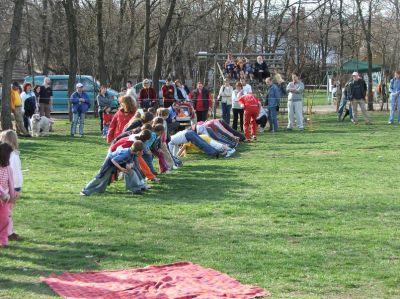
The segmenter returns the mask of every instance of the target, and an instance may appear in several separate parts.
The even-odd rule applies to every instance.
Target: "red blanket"
[[[219,299],[224,298],[247,299],[265,296],[269,296],[269,293],[260,288],[240,284],[238,281],[224,274],[212,269],[207,269],[192,263],[184,262],[160,266],[149,266],[144,268],[112,271],[75,273],[66,273],[59,275],[53,274],[46,278],[40,279],[51,287],[56,293],[65,298],[88,298],[119,299],[123,298],[146,299],[187,299],[191,298],[202,299]]]

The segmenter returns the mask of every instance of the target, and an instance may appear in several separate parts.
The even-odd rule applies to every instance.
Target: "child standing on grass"
[[[13,150],[13,149],[9,144],[5,143],[0,143],[0,189],[1,193],[0,200],[0,247],[4,247],[8,245],[8,241],[10,217],[10,213],[12,206],[17,198],[17,194],[15,194],[14,187],[15,189],[13,178],[12,170],[10,166],[10,156]]]
[[[12,130],[7,130],[0,133],[0,142],[6,143],[11,146],[13,150],[10,156],[10,166],[12,170],[13,175],[14,187],[15,194],[19,197],[21,193],[23,180],[22,169],[21,162],[19,154],[19,147],[17,134]],[[8,229],[8,239],[15,241],[21,241],[22,237],[15,233],[13,229],[12,212],[13,205],[10,205],[10,217]]]
[[[103,126],[102,137],[105,138],[107,137],[108,132],[113,116],[113,115],[111,112],[111,107],[107,106],[106,106],[103,111]]]

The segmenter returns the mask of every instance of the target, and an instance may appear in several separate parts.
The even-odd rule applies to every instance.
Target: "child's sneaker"
[[[227,158],[233,155],[236,151],[235,149],[231,149],[230,151],[229,149],[226,155]]]
[[[254,134],[252,137],[252,141],[253,139],[254,141],[258,139],[257,138]]]
[[[174,165],[172,167],[173,171],[174,170],[178,169],[178,167]]]

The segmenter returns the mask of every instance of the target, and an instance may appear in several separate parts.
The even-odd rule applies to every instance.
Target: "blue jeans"
[[[348,99],[345,94],[342,94],[342,95],[339,107],[337,114],[338,119],[341,119],[342,117],[343,112],[346,106]],[[349,108],[349,113],[350,119],[353,119],[352,112],[352,105],[350,105]]]
[[[268,120],[270,124],[270,131],[275,132],[278,130],[277,110],[277,107],[275,106],[273,107],[268,107]]]
[[[400,124],[400,95],[396,96],[391,95],[390,97],[391,105],[389,120],[390,123],[393,123],[394,119],[394,113],[396,110],[397,108],[398,116],[398,121]]]
[[[107,136],[109,128],[109,125],[103,125],[103,129],[102,134],[103,136]]]
[[[143,154],[143,158],[148,166],[150,168],[151,172],[155,174],[156,172],[156,171],[153,165],[153,155],[150,153],[146,153],[144,150]]]
[[[230,113],[232,105],[228,105],[227,103],[221,103],[222,113],[222,118],[229,126],[230,122]]]
[[[73,113],[73,117],[71,125],[71,134],[72,136],[76,134],[76,130],[78,122],[79,120],[79,134],[82,135],[84,134],[84,129],[85,113]]]
[[[212,147],[206,142],[197,134],[194,131],[188,130],[185,135],[186,139],[191,142],[195,145],[202,151],[208,155],[211,156],[216,156],[219,154],[217,150]]]

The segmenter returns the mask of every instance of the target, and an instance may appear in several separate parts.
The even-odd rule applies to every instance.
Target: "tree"
[[[103,1],[101,0],[96,0],[97,12],[97,32],[98,54],[98,70],[100,82],[100,84],[106,84],[107,82],[107,74],[104,57],[105,48],[103,36]]]
[[[76,12],[74,6],[73,0],[63,0],[62,2],[65,10],[67,22],[68,31],[69,51],[69,69],[68,92],[68,96],[69,98],[74,91],[75,87],[77,68],[77,42],[78,36],[77,29]],[[70,120],[72,116],[71,109],[69,109]],[[68,105],[70,108],[70,103],[68,100]]]
[[[163,53],[165,40],[167,36],[168,30],[172,21],[173,14],[175,8],[176,0],[170,0],[170,2],[167,16],[164,23],[160,28],[159,26],[159,36],[157,44],[157,48],[155,60],[155,65],[153,74],[152,79],[155,90],[159,90],[159,80],[161,76],[161,73],[163,61]]]
[[[146,78],[150,77],[149,76],[149,60],[150,52],[149,54],[150,48],[149,49],[150,43],[150,25],[151,11],[151,7],[150,0],[145,0],[145,31],[144,38],[143,59],[143,76]]]
[[[2,130],[12,129],[10,97],[11,92],[10,88],[11,84],[13,71],[15,62],[19,51],[19,46],[18,44],[21,30],[23,15],[23,9],[25,0],[15,0],[11,30],[10,30],[8,47],[5,54],[4,64],[3,71],[2,89],[1,116],[1,124]]]

